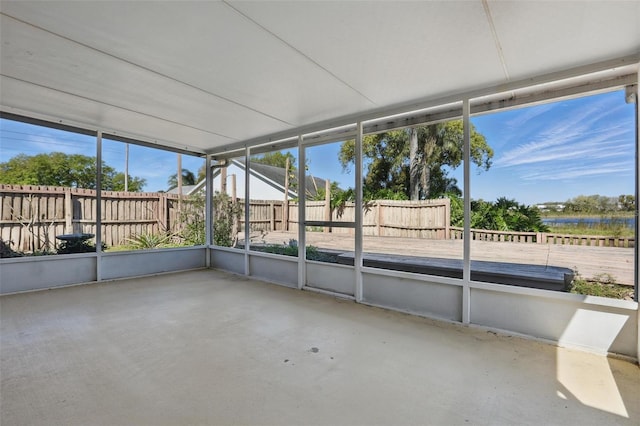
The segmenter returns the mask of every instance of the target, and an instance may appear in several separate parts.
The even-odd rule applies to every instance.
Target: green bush
[[[549,228],[543,223],[538,208],[534,206],[529,206],[521,204],[514,200],[501,197],[494,202],[489,202],[481,200],[471,200],[471,228],[478,229],[505,231],[530,232],[548,232]],[[447,196],[451,201],[451,226],[463,227],[464,218],[464,210],[462,198],[452,193],[448,193]]]

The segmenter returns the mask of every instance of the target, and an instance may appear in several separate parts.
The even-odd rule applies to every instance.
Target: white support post
[[[637,78],[635,86],[635,114],[636,118],[635,123],[635,206],[635,234],[634,255],[635,265],[634,288],[634,301],[639,302],[640,271],[639,267],[640,255],[640,248],[638,245],[638,240],[640,229],[640,225],[638,219],[640,219],[640,209],[638,203],[640,192],[640,173],[639,169],[640,165],[640,110],[640,62],[638,66]],[[639,347],[638,352],[638,357],[640,360],[640,309],[638,312],[638,320],[639,324],[638,331],[639,335],[638,342]]]
[[[244,230],[245,236],[244,241],[245,275],[250,275],[249,253],[250,247],[250,165],[250,147],[245,147],[245,168],[244,209]]]
[[[640,249],[638,243],[640,227],[639,220],[640,219],[638,202],[640,194],[640,172],[638,169],[640,165],[640,144],[639,140],[640,136],[640,110],[639,106],[640,102],[640,63],[638,63],[638,68],[636,84],[635,103],[636,116],[635,129],[635,176],[636,180],[635,185],[635,230],[634,259],[635,263],[634,290],[634,299],[637,303],[639,300],[640,273],[639,267],[640,255]],[[637,335],[636,359],[640,360],[640,309],[638,309],[636,323]]]
[[[470,172],[470,104],[469,99],[463,99],[463,142],[464,186],[464,218],[463,251],[463,282],[462,305],[462,324],[469,324],[471,312],[470,307],[470,301],[471,261],[470,256],[471,234],[470,229],[471,207]]]
[[[211,255],[212,233],[213,220],[212,213],[213,180],[211,164],[212,160],[212,156],[209,153],[205,158],[205,225],[205,237],[206,255],[205,264],[207,268],[211,268]]]
[[[357,132],[355,142],[355,244],[354,261],[355,283],[355,289],[354,294],[356,302],[362,302],[363,298],[363,282],[362,275],[363,253],[363,178],[362,150],[363,128],[362,122],[357,122]]]
[[[301,289],[306,285],[306,232],[305,228],[306,206],[306,170],[305,172],[306,156],[305,149],[303,145],[303,136],[299,134],[298,141],[298,200],[298,288]]]
[[[96,280],[99,282],[102,278],[101,268],[102,250],[102,232],[101,228],[102,220],[101,196],[102,178],[102,132],[98,130],[96,138],[96,226],[95,238],[96,244],[96,252],[97,256],[96,263]]]

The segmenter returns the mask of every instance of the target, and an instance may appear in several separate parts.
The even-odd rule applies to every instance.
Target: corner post
[[[363,177],[362,147],[363,131],[363,126],[361,121],[357,123],[357,132],[355,142],[355,234],[354,270],[355,274],[355,289],[354,294],[356,302],[362,302],[363,298],[363,281],[362,277],[363,255]]]
[[[205,247],[206,245],[205,254],[206,255],[205,262],[206,269],[211,267],[211,254],[212,236],[213,216],[212,207],[213,185],[213,175],[211,166],[212,158],[211,154],[207,154],[205,157],[205,221]]]
[[[306,156],[305,149],[303,145],[303,135],[298,135],[298,160],[299,164],[298,171],[298,252],[298,288],[301,289],[306,285],[306,237],[305,228],[306,206],[306,178],[305,173]]]
[[[245,167],[244,210],[244,263],[245,275],[250,275],[250,263],[249,259],[250,241],[250,182],[251,178],[250,159],[250,148],[245,146]]]
[[[469,324],[471,320],[470,297],[471,266],[470,251],[471,240],[470,223],[471,212],[470,181],[470,104],[469,99],[463,99],[463,146],[464,182],[464,220],[463,243],[463,274],[462,309],[462,324]]]
[[[96,249],[96,281],[100,282],[102,279],[101,265],[102,255],[102,201],[101,195],[102,179],[102,131],[98,131],[96,137],[96,219],[96,229],[95,233]]]

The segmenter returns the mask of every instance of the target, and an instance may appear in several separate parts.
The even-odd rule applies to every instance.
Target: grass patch
[[[569,235],[584,235],[603,236],[620,238],[621,237],[634,237],[634,230],[626,227],[607,227],[606,225],[590,226],[587,224],[581,225],[580,223],[576,225],[572,224],[559,226],[548,225],[551,233]]]
[[[607,273],[599,274],[588,280],[585,279],[576,273],[576,277],[573,281],[570,288],[571,293],[584,295],[604,297],[625,300],[633,300],[634,294],[634,288],[631,286],[617,284],[614,277]]]

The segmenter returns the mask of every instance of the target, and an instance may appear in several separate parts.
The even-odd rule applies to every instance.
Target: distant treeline
[[[580,195],[564,202],[549,202],[543,203],[538,206],[542,212],[547,213],[575,214],[594,215],[612,214],[622,212],[634,212],[636,207],[634,195],[626,195],[624,194],[617,197],[604,196],[600,195]]]

